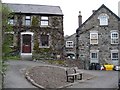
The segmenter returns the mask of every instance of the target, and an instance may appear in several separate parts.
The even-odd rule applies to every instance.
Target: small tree
[[[5,59],[6,61],[6,53],[10,52],[11,51],[10,46],[11,38],[9,37],[5,37],[5,33],[8,32],[9,32],[13,29],[12,28],[10,24],[8,24],[8,18],[12,17],[11,16],[10,12],[11,14],[11,12],[7,7],[1,4],[0,5],[1,12],[0,10],[1,14],[2,12],[1,18],[2,16],[2,23],[1,28],[2,28],[1,32],[1,36],[0,34],[2,40],[1,41],[3,42],[0,43],[1,45],[0,46],[3,46],[1,47],[2,59],[2,72],[1,70],[2,74],[2,89],[4,86],[3,87],[4,83],[4,79],[5,71],[6,67],[4,66],[6,66],[4,62]]]
[[[7,52],[8,54],[11,50],[10,46],[12,41],[11,36],[9,33],[8,34],[7,36],[5,33],[8,32],[12,31],[12,27],[9,23],[8,25],[8,18],[11,18],[12,17],[11,12],[7,7],[3,5],[2,8],[2,42],[3,46],[2,44],[3,59],[6,59]]]

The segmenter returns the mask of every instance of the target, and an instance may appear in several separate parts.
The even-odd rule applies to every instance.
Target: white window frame
[[[98,44],[98,31],[90,31],[90,44]],[[91,41],[96,40],[96,43],[94,43]],[[93,35],[92,37],[93,34],[96,35],[96,39]]]
[[[25,24],[26,26],[30,26],[31,24],[31,16],[25,16]]]
[[[111,44],[119,44],[119,34],[117,30],[112,30],[111,33]],[[115,37],[112,36],[115,35],[116,33],[117,37],[113,36]]]
[[[41,16],[40,22],[40,26],[48,26],[49,24],[49,17],[47,16]]]
[[[74,42],[72,41],[66,41],[66,47],[69,48],[73,48],[74,44]]]
[[[101,14],[100,14],[98,18],[100,22],[100,26],[108,25],[108,21],[109,17],[107,14],[103,13]]]
[[[119,51],[117,50],[111,50],[111,60],[114,61],[118,61],[119,59]],[[113,53],[118,53],[118,58],[113,58]],[[117,60],[114,60],[115,59]]]
[[[90,50],[90,57],[91,63],[94,62],[94,63],[98,63],[99,57],[99,50]],[[96,57],[97,58],[92,58],[92,54],[94,53],[97,54]]]

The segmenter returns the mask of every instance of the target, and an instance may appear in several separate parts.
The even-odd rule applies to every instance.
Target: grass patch
[[[7,60],[20,60],[20,56],[8,56],[4,58]]]

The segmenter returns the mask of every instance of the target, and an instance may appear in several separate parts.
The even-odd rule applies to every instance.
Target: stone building
[[[103,4],[101,7],[96,10],[93,10],[93,13],[84,23],[80,25],[76,31],[76,55],[77,59],[79,59],[82,64],[85,63],[85,66],[87,70],[89,66],[92,63],[97,63],[104,64],[106,63],[111,64],[118,65],[118,62],[120,59],[119,55],[120,51],[120,42],[119,35],[120,37],[119,22],[120,18]]]
[[[53,56],[62,55],[63,53],[64,39],[63,22],[63,14],[61,8],[58,6],[42,5],[24,4],[16,4],[4,3],[2,4],[9,8],[12,12],[12,17],[10,17],[8,23],[13,26],[13,33],[12,31],[13,37],[13,47],[17,47],[17,50],[19,50],[21,56],[24,55],[30,55],[30,57],[34,53],[38,54],[41,58],[43,58],[42,56],[46,57]]]
[[[76,40],[76,33],[75,33],[69,36],[65,36],[64,40],[65,42],[65,54],[68,58],[75,59],[77,58],[75,58],[76,56],[76,46],[77,42],[75,42],[79,40]],[[82,17],[81,12],[79,12],[78,19],[78,26],[81,26],[82,22]]]
[[[69,36],[65,36],[64,40],[65,42],[65,53],[64,53],[66,57],[71,59],[75,59],[76,53],[76,33],[73,34]]]

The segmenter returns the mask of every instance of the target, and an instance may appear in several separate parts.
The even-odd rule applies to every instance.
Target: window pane
[[[67,41],[66,43],[66,47],[73,47],[73,41]]]
[[[30,16],[26,16],[26,19],[30,19]]]
[[[104,14],[100,14],[98,18],[100,21],[100,25],[108,25],[108,20],[109,16],[108,15],[103,13]]]
[[[41,20],[48,20],[48,17],[47,16],[43,16],[42,15]]]
[[[97,39],[91,39],[91,44],[97,44]]]
[[[119,42],[119,36],[118,32],[112,32],[111,35],[111,44],[118,44]]]
[[[48,25],[48,21],[41,21],[41,25],[45,25],[46,27]]]
[[[98,32],[94,33],[96,32],[90,32],[90,44],[98,44]]]
[[[92,53],[91,56],[91,58],[96,59],[97,57],[97,53]]]
[[[41,35],[41,39],[40,37],[41,41],[41,46],[49,46],[49,35]]]
[[[12,19],[11,18],[8,22],[8,24],[14,25],[12,24],[14,24],[14,20]]]
[[[48,26],[48,17],[46,16],[41,16],[41,25],[46,26]]]
[[[112,33],[112,38],[118,38],[118,33]]]
[[[111,42],[113,44],[118,44],[119,43],[118,39],[112,39]]]
[[[91,34],[91,39],[97,39],[97,34]]]
[[[118,53],[114,53],[112,54],[113,58],[118,58]]]
[[[30,25],[31,23],[31,21],[30,20],[26,20],[25,23],[26,25]]]
[[[118,53],[112,53],[112,60],[118,60]]]

